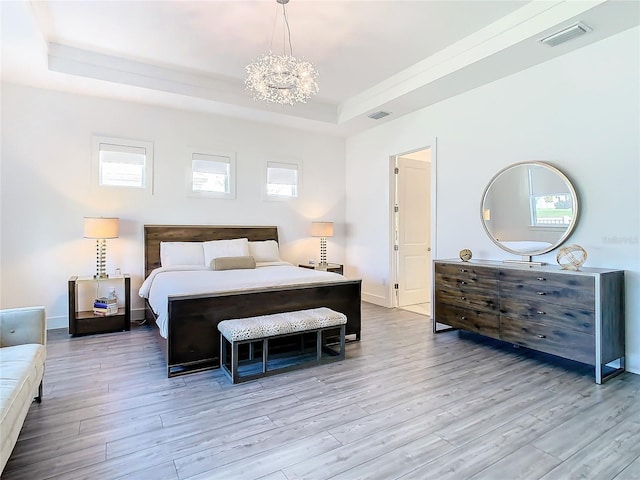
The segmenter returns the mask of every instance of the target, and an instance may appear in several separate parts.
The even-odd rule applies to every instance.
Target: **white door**
[[[397,199],[398,207],[398,254],[397,258],[398,276],[398,307],[430,302],[431,279],[430,218],[431,207],[430,180],[430,161],[412,159],[404,156],[398,158]]]

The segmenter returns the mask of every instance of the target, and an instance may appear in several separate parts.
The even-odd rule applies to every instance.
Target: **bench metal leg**
[[[341,360],[345,358],[345,345],[346,339],[345,341],[346,329],[346,325],[341,325],[340,330],[340,358]]]
[[[317,330],[316,347],[316,362],[320,362],[322,355],[322,350],[323,344],[322,339],[323,335],[321,330]]]
[[[220,368],[223,368],[225,364],[226,356],[226,352],[225,337],[222,335],[220,335]]]
[[[266,339],[263,339],[263,368],[262,373],[266,373],[267,372],[268,354],[268,338],[264,338]]]
[[[231,358],[231,367],[232,383],[237,383],[238,377],[238,343],[233,341],[232,345]]]

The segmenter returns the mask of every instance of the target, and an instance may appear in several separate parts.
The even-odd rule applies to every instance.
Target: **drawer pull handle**
[[[462,273],[466,273],[469,271],[466,269],[460,269],[460,272]]]
[[[537,314],[541,315],[545,315],[547,313],[543,311],[537,311]]]
[[[466,301],[468,299],[466,297],[462,296],[461,299],[462,301]]]
[[[464,316],[462,316],[461,315],[460,320],[464,320],[462,321],[466,320],[466,317]]]
[[[546,336],[541,334],[538,334],[537,337],[541,339],[546,338]]]
[[[544,292],[537,292],[537,295],[540,295],[543,296],[547,294]]]
[[[540,281],[546,281],[546,278],[544,277],[537,277],[537,280]]]

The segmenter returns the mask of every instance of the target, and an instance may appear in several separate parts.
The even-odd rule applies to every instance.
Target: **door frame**
[[[434,308],[434,292],[433,285],[434,281],[433,260],[437,258],[437,237],[436,233],[437,217],[437,137],[433,137],[425,146],[389,156],[389,225],[389,234],[390,256],[389,268],[391,281],[388,287],[388,296],[392,308],[398,308],[398,299],[394,285],[398,282],[398,276],[397,253],[394,249],[395,241],[395,220],[396,214],[394,209],[397,195],[397,184],[395,171],[396,163],[396,158],[414,153],[418,151],[429,149],[431,150],[430,192],[431,200],[430,222],[431,246],[431,297],[430,308],[431,318],[433,318]]]

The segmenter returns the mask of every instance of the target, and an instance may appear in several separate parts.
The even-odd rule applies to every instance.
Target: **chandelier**
[[[276,0],[282,7],[284,24],[288,38],[289,54],[286,50],[286,42],[283,37],[283,55],[272,54],[271,47],[268,54],[261,55],[253,62],[246,66],[247,76],[244,84],[256,100],[261,100],[273,103],[293,105],[297,102],[306,103],[306,100],[317,93],[319,89],[315,80],[319,74],[313,64],[293,57],[291,42],[291,36],[285,6],[290,0]],[[273,45],[273,35],[275,31],[275,21],[272,35],[271,46]]]

